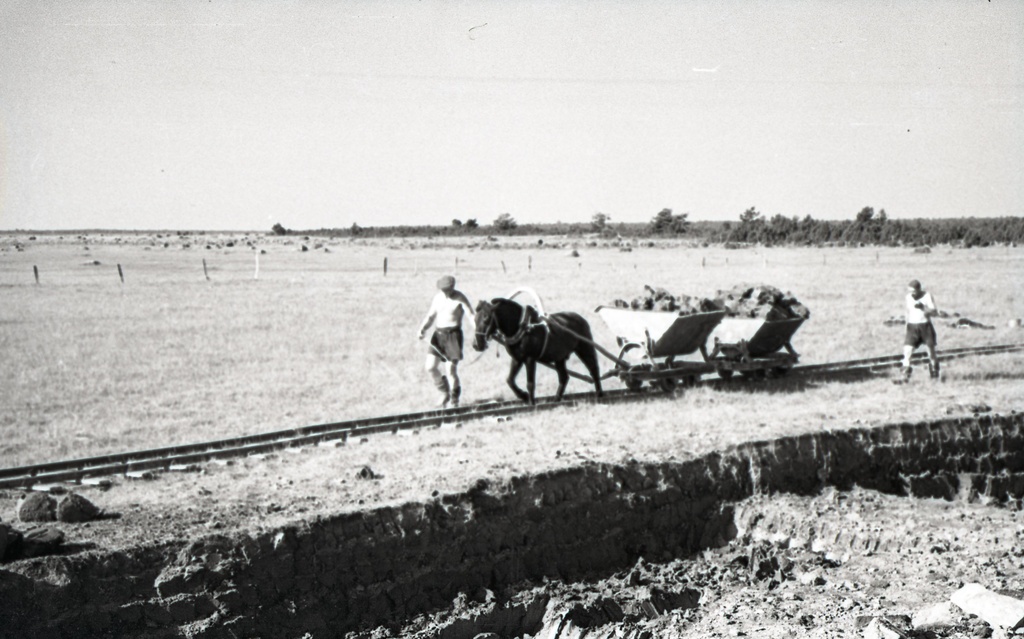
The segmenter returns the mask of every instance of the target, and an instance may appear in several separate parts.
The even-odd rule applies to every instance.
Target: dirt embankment
[[[304,522],[260,535],[212,536],[191,543],[112,553],[95,552],[17,562],[0,571],[0,628],[15,629],[20,637],[169,636],[210,637],[335,637],[353,633],[387,636],[386,628],[452,608],[453,600],[487,606],[508,636],[544,632],[548,602],[537,597],[520,604],[494,597],[547,580],[601,579],[636,566],[639,559],[664,565],[723,545],[751,526],[735,513],[736,504],[751,496],[778,493],[815,496],[828,486],[844,490],[858,486],[890,494],[954,499],[980,495],[999,502],[1024,497],[1024,415],[1012,414],[816,434],[752,443],[682,463],[613,465],[592,463],[567,470],[520,478],[500,487],[481,482],[471,490],[435,500]],[[694,610],[695,590],[650,590],[637,611]],[[575,614],[591,625],[625,616],[629,611],[610,594],[606,603]],[[429,628],[431,635],[471,638],[486,628],[466,619]],[[747,559],[747,570],[768,560],[768,572],[782,571],[784,563],[764,555]],[[570,618],[563,614],[557,624],[564,629]],[[643,586],[642,573],[632,586]]]

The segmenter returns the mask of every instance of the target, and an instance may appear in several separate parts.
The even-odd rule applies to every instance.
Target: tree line
[[[354,223],[350,227],[295,231],[276,223],[271,232],[280,235],[296,234],[351,238],[478,236],[521,236],[540,235],[597,236],[610,239],[686,238],[690,241],[738,246],[746,245],[847,246],[927,246],[944,244],[966,247],[980,247],[1024,242],[1024,217],[1012,217],[893,220],[884,209],[877,211],[872,207],[864,207],[850,220],[817,220],[809,215],[801,218],[777,214],[769,218],[751,206],[734,221],[691,221],[688,213],[675,213],[669,208],[662,209],[646,223],[616,223],[605,213],[595,213],[589,223],[566,223],[520,224],[510,213],[502,213],[489,224],[481,224],[475,219],[454,219],[446,225],[364,226]]]

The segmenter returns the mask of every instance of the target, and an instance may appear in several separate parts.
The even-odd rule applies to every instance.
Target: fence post
[[[259,272],[259,255],[258,251],[254,254],[255,258],[255,263],[254,280],[258,280]]]
[[[204,275],[206,280],[209,281],[210,279],[208,274],[207,265],[205,258],[202,261],[203,265]]]
[[[503,273],[507,274],[507,270],[505,262],[502,259],[501,263],[503,271]]]
[[[384,256],[383,263],[383,276],[387,277],[388,267],[388,258]]]
[[[117,264],[118,273],[120,278],[121,284],[124,284],[124,277],[122,268],[121,264]]]
[[[36,285],[39,285],[39,275],[38,268],[35,264],[33,267],[34,276]]]

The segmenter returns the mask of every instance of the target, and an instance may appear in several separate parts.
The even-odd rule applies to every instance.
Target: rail
[[[5,468],[0,468],[0,488],[28,488],[45,489],[58,483],[81,483],[91,479],[157,470],[166,471],[185,468],[218,459],[236,458],[329,441],[343,441],[356,437],[439,426],[443,424],[528,413],[583,403],[616,403],[646,398],[656,391],[639,392],[614,388],[599,399],[591,392],[566,395],[560,403],[550,398],[540,398],[535,406],[528,406],[517,400],[481,404],[423,412],[366,418],[307,426],[210,441]],[[831,363],[794,366],[789,375],[818,376],[862,370],[873,371],[899,366],[902,360],[901,354]],[[942,360],[1024,351],[1024,343],[944,350],[939,353]],[[722,383],[715,377],[697,383]],[[915,361],[925,358],[923,353],[917,353]]]

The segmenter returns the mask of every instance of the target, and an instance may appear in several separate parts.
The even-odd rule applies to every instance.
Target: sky
[[[890,218],[1024,216],[1024,3],[1019,0],[811,0],[451,1],[4,0],[0,5],[0,230],[123,229],[268,230],[275,222],[296,230],[361,226],[442,224],[473,219],[486,225],[505,212],[521,223],[590,221],[599,211],[615,222],[646,222],[666,207],[697,220],[735,220],[752,205],[767,216],[851,219],[866,205],[885,210]]]

